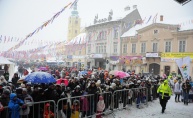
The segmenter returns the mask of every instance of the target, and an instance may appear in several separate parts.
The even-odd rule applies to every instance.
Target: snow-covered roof
[[[82,33],[80,34],[67,43],[66,45],[80,44],[85,44],[86,42],[86,33]]]
[[[121,37],[126,37],[135,36],[137,34],[137,30],[141,29],[152,24],[153,23],[146,23],[148,24],[145,23],[143,24],[138,24],[133,27],[123,34]]]
[[[125,37],[135,36],[137,34],[137,30],[142,29],[148,26],[153,24],[151,21],[148,23],[145,22],[145,23],[141,25],[142,24],[138,24],[130,29],[121,36],[122,38]],[[193,28],[193,24],[188,24],[190,25],[183,25],[181,26],[179,31],[192,30]],[[179,25],[177,24],[172,24],[168,22],[157,21],[156,23],[166,24],[171,25]]]
[[[113,17],[112,15],[112,20],[108,21],[107,19],[105,22],[102,22],[98,23],[98,22],[95,24],[93,24],[89,26],[88,27],[97,25],[111,22],[118,21],[122,20],[124,18],[129,14],[138,9],[131,9],[133,10],[129,10],[122,12],[117,13],[119,14],[119,17]],[[100,19],[100,18],[99,17],[99,19]]]

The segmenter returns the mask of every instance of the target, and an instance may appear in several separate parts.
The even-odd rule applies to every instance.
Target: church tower
[[[73,7],[73,12],[72,10],[71,15],[68,20],[68,41],[72,40],[73,38],[77,36],[80,32],[80,24],[81,20],[78,15],[77,7],[77,3],[75,3]]]

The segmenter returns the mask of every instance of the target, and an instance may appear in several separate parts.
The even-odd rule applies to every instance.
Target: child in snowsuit
[[[43,118],[54,118],[54,114],[50,109],[50,104],[48,103],[46,103],[44,107],[44,111]]]
[[[74,100],[73,104],[71,110],[72,108],[72,111],[71,118],[79,118],[80,110],[80,102],[78,100]]]
[[[101,114],[105,108],[105,105],[104,100],[102,96],[99,96],[99,100],[97,104],[97,113],[96,118],[102,118],[101,115]]]

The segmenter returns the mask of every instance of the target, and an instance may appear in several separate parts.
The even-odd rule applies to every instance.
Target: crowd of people
[[[115,76],[104,70],[85,70],[88,72],[82,75],[77,69],[71,68],[62,68],[58,69],[49,69],[48,73],[52,74],[56,79],[62,79],[68,82],[66,84],[63,80],[59,83],[39,84],[34,84],[29,82],[23,81],[23,83],[18,83],[19,78],[18,73],[15,73],[11,81],[6,81],[5,77],[3,76],[0,77],[0,117],[5,118],[9,117],[10,118],[20,118],[21,115],[24,118],[32,117],[37,118],[51,118],[55,116],[63,118],[76,118],[95,115],[93,114],[98,113],[97,118],[101,118],[103,111],[115,109],[119,108],[121,102],[124,107],[136,103],[136,107],[140,109],[140,103],[145,103],[145,101],[151,101],[159,97],[163,114],[166,107],[166,104],[172,94],[172,92],[167,92],[165,85],[172,88],[174,94],[177,96],[175,98],[176,102],[180,102],[179,96],[183,97],[184,104],[188,105],[188,97],[190,89],[191,89],[190,80],[184,81],[182,77],[178,76],[176,77],[171,75],[157,76],[146,76],[142,74],[136,74],[135,71],[126,71],[130,76],[122,78]],[[53,100],[55,104],[48,102],[41,105],[27,105],[27,103],[31,103],[43,101],[47,101],[49,100]],[[54,107],[58,102],[57,114],[55,114]],[[117,90],[129,90],[127,91],[122,91],[116,93]],[[111,100],[113,94],[114,101]],[[8,110],[5,110],[6,105]]]

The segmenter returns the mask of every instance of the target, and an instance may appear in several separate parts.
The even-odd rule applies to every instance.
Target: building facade
[[[100,68],[108,70],[118,69],[122,66],[118,65],[117,64],[117,60],[113,60],[110,58],[120,56],[121,48],[121,38],[120,40],[121,35],[129,29],[128,25],[132,22],[132,23],[137,20],[141,20],[141,17],[137,9],[132,10],[132,11],[122,18],[118,19],[113,19],[112,16],[112,11],[109,12],[109,14],[108,18],[100,19],[98,19],[98,16],[96,16],[94,21],[94,25],[93,25],[86,27],[87,38],[86,53],[87,56],[86,57],[87,67],[90,68]]]
[[[142,59],[141,58],[141,63],[142,64],[137,67],[137,72],[147,72],[155,74],[167,74],[171,73],[175,74],[179,74],[180,72],[176,63],[175,60],[181,58],[188,56],[190,56],[192,60],[193,58],[193,47],[192,49],[191,45],[193,42],[193,30],[186,30],[180,31],[179,26],[177,25],[166,24],[160,23],[154,23],[152,24],[142,28],[138,29],[136,35],[130,35],[122,37],[122,55],[124,55],[124,51],[125,52],[130,55],[141,55]],[[191,60],[190,70],[190,74],[192,77],[193,73],[193,64]],[[128,69],[132,69],[131,67],[127,66]],[[125,49],[126,46],[129,49]]]

